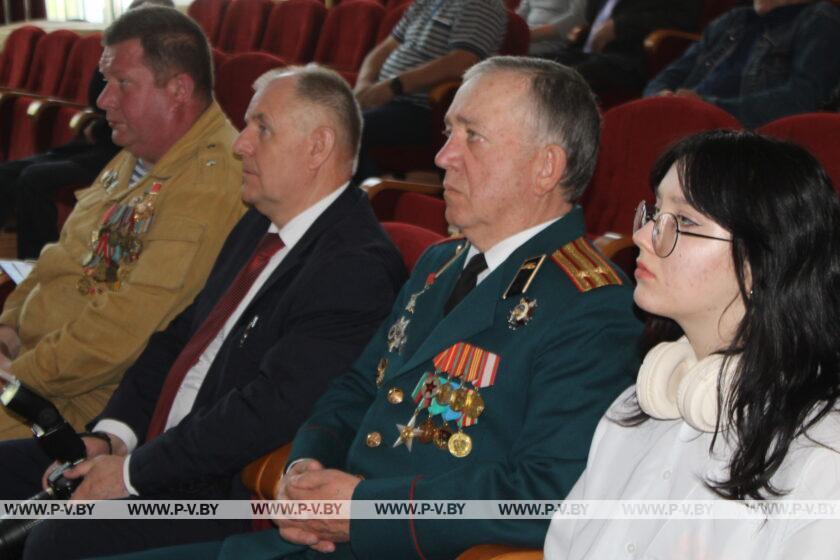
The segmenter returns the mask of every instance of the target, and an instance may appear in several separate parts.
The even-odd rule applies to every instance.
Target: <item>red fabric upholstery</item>
[[[641,199],[652,201],[653,197],[649,184],[649,174],[654,162],[669,145],[691,133],[720,128],[740,128],[738,121],[729,114],[713,105],[704,102],[676,97],[654,97],[635,101],[610,109],[604,116],[599,157],[595,175],[581,201],[584,209],[587,231],[597,235],[610,231],[626,234],[632,233],[633,212]]]
[[[66,67],[56,97],[75,104],[88,105],[88,91],[91,79],[97,67],[103,48],[101,44],[101,34],[96,33],[79,38],[68,55]],[[76,107],[55,105],[41,112],[36,120],[30,119],[27,125],[33,128],[33,133],[30,138],[33,142],[28,146],[21,146],[34,154],[70,141],[74,135],[70,127],[70,121],[80,109]],[[9,149],[14,152],[15,145]]]
[[[516,10],[520,4],[522,0],[505,0],[506,7],[510,10]]]
[[[316,62],[331,67],[343,75],[353,85],[358,71],[365,56],[375,45],[378,30],[385,11],[383,5],[371,0],[348,0],[330,9],[320,35],[314,58]]]
[[[286,65],[283,60],[267,53],[253,52],[233,55],[221,65],[216,82],[215,91],[218,102],[234,126],[240,130],[245,127],[244,116],[253,94],[253,84],[256,79],[269,70]]]
[[[231,0],[224,17],[218,40],[218,48],[228,53],[238,53],[256,51],[260,44],[267,19],[273,5],[271,0]]]
[[[448,234],[448,226],[445,216],[445,203],[442,198],[415,192],[391,189],[384,189],[376,194],[371,200],[371,204],[378,219],[382,222],[393,221],[411,224],[421,227],[444,236]]]
[[[26,84],[25,89],[36,94],[51,95],[57,93],[65,68],[65,63],[69,53],[75,43],[80,38],[77,34],[68,30],[57,30],[43,36],[37,43],[32,59],[32,63]]]
[[[273,54],[292,64],[298,64],[310,62],[313,57],[320,32],[327,14],[327,9],[322,3],[316,0],[287,0],[275,4],[271,11],[261,45],[260,50]]]
[[[197,21],[204,31],[212,45],[218,46],[219,34],[224,16],[230,0],[193,0],[186,11],[193,19]]]
[[[80,37],[76,33],[66,30],[58,30],[43,36],[38,42],[32,61],[32,65],[25,89],[41,96],[53,96],[57,94],[65,68],[69,52]],[[4,100],[2,111],[4,156],[10,160],[23,158],[35,154],[38,132],[31,125],[27,110],[34,97],[21,96]]]
[[[412,2],[402,2],[388,7],[385,14],[380,23],[376,41],[376,45],[385,40],[390,34],[396,25],[410,6]]]
[[[43,30],[34,26],[27,25],[14,30],[7,38],[0,62],[0,86],[12,88],[22,88],[26,84],[33,54],[37,43],[45,34]]]
[[[232,56],[224,52],[217,48],[213,47],[211,50],[211,54],[213,59],[214,72],[214,76],[218,79],[219,72],[222,65],[225,62]]]
[[[410,224],[397,222],[382,222],[382,226],[392,241],[398,248],[403,258],[405,266],[410,274],[415,264],[424,251],[430,246],[444,239],[446,237],[421,227]]]
[[[524,19],[509,9],[507,12],[507,26],[506,35],[500,50],[500,54],[505,55],[527,55],[530,43],[530,30]]]
[[[840,113],[807,113],[780,118],[757,129],[757,132],[796,143],[810,151],[821,163],[826,170],[832,181],[835,189],[840,193]]]

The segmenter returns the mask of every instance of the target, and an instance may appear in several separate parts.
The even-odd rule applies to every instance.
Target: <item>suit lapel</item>
[[[366,196],[354,187],[348,187],[311,225],[303,236],[277,267],[261,287],[253,299],[252,304],[256,302],[282,278],[288,273],[296,269],[300,261],[311,252],[311,248],[324,232],[354,212],[360,198]]]

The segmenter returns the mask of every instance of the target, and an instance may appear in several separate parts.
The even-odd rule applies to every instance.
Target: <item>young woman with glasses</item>
[[[661,157],[652,174],[656,203],[654,209],[641,204],[637,212],[633,238],[639,249],[635,302],[652,316],[651,327],[673,326],[680,338],[656,345],[645,358],[636,383],[617,400],[600,423],[592,442],[587,467],[567,500],[622,500],[602,519],[571,519],[556,515],[547,536],[545,558],[569,559],[640,558],[673,559],[836,559],[840,554],[840,500],[840,470],[840,416],[837,412],[840,367],[840,204],[827,176],[815,159],[801,148],[751,133],[717,131],[686,138]],[[625,508],[633,500],[669,500],[642,520],[642,509]],[[763,517],[758,503],[790,518]],[[827,500],[809,508],[806,500]]]

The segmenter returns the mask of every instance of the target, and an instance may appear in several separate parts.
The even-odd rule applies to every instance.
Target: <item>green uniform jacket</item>
[[[631,384],[638,366],[637,341],[641,328],[632,311],[632,290],[627,280],[582,292],[587,279],[574,276],[575,270],[557,265],[551,254],[584,234],[582,211],[578,207],[527,242],[489,275],[445,318],[442,309],[462,269],[465,250],[417,300],[413,315],[404,310],[412,294],[422,291],[429,274],[439,270],[463,243],[455,240],[430,248],[419,261],[388,318],[349,372],[338,378],[318,402],[313,414],[296,435],[290,459],[316,458],[329,468],[338,468],[364,477],[353,494],[353,500],[457,500],[461,499],[510,500],[563,500],[584,468],[592,434],[601,415],[620,392]],[[486,405],[476,424],[463,430],[472,438],[473,450],[464,459],[415,439],[410,453],[405,445],[392,447],[398,436],[397,424],[406,424],[415,407],[411,394],[436,355],[457,342],[466,342],[498,355],[499,363],[494,385],[479,390]],[[452,558],[473,544],[497,542],[541,548],[549,524],[546,520],[351,520],[351,542],[323,558],[410,559]],[[501,298],[527,258],[548,254],[525,295],[538,303],[531,321],[513,331],[508,323],[511,312],[522,296]],[[276,531],[231,537],[223,544],[221,558],[268,558],[290,553],[292,547],[278,537]],[[402,352],[388,352],[388,331],[402,316],[410,319]],[[388,394],[394,389],[401,389],[405,398],[398,404],[389,403]],[[377,386],[377,367],[384,356],[389,362]],[[306,557],[321,557],[310,550]]]
[[[229,231],[246,209],[240,200],[241,164],[233,155],[231,146],[237,133],[215,102],[132,190],[127,186],[137,158],[123,150],[108,164],[93,185],[77,194],[78,202],[63,228],[58,243],[46,246],[28,278],[6,300],[0,323],[16,328],[22,341],[22,350],[12,364],[12,373],[51,400],[78,430],[103,409],[127,367],[136,359],[153,333],[162,329],[190,303],[203,285]],[[143,247],[138,260],[126,267],[126,276],[118,290],[103,286],[102,293],[84,294],[76,287],[83,273],[82,264],[105,211],[114,203],[125,203],[147,191],[153,183],[161,183],[151,227],[142,239]],[[5,412],[0,413],[0,439],[32,436],[27,426]]]

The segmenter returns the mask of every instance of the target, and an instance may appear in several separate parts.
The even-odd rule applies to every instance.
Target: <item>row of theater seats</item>
[[[312,34],[316,35],[328,14],[328,9],[324,0],[314,0],[304,3],[287,0],[193,0],[187,11],[204,29],[213,46],[227,52],[237,52],[262,50],[276,54],[291,62],[303,62],[311,59],[317,47],[311,39]],[[371,5],[354,17],[375,19],[389,16],[392,10],[409,5],[412,0],[368,0]],[[339,13],[345,11],[348,5],[357,0],[333,0],[328,4]],[[507,7],[512,10],[518,6],[520,0],[506,0]],[[281,36],[290,32],[297,38],[291,39]],[[300,29],[295,29],[294,21],[300,21]],[[328,23],[326,30],[332,29]]]
[[[649,182],[649,174],[654,162],[667,147],[690,134],[715,129],[740,129],[741,125],[734,117],[713,105],[700,101],[675,97],[656,97],[633,101],[610,109],[604,115],[598,164],[593,178],[581,202],[583,208],[589,236],[632,277],[636,253],[631,241],[633,214],[640,199],[652,203],[654,198]],[[407,223],[441,235],[447,231],[440,188],[401,182],[388,182],[372,189],[372,203],[379,220]],[[808,113],[780,118],[756,130],[766,135],[794,142],[809,150],[824,166],[836,189],[840,190],[840,113]]]
[[[334,68],[339,71],[352,83],[364,57],[382,37],[388,34],[410,2],[406,0],[391,4],[388,8],[373,0],[350,0],[328,10],[319,0],[287,0],[275,3],[270,0],[233,0],[229,2],[214,0],[197,0],[188,8],[188,13],[201,24],[214,48],[229,54],[256,51],[267,52],[281,58],[288,64],[300,64],[314,61]]]
[[[88,112],[88,87],[102,52],[101,35],[95,34],[82,37],[72,31],[59,30],[48,33],[37,27],[27,25],[14,30],[7,39],[0,63],[0,159],[19,159],[69,141],[78,131],[83,119],[77,117],[80,112]],[[75,129],[69,126],[76,117]]]
[[[69,141],[93,114],[86,109],[87,89],[102,50],[100,34],[81,37],[71,31],[61,30],[48,33],[34,26],[24,26],[9,34],[0,63],[0,160],[20,159]],[[316,0],[287,0],[274,5],[271,21],[278,14],[288,17],[275,36],[277,48],[273,53],[259,51],[230,54],[214,47],[213,52],[217,75],[217,97],[238,129],[244,126],[242,118],[252,93],[251,84],[264,71],[291,63],[303,63],[312,59],[306,54],[311,51],[316,62],[336,69],[352,83],[366,54],[390,33],[409,4],[404,2],[387,10],[372,0],[349,0],[328,10]],[[511,12],[502,50],[503,54],[526,54],[528,46],[529,34],[525,21]],[[430,126],[440,122],[455,89],[451,87],[435,97],[436,113]],[[418,166],[429,166],[433,153],[440,145],[439,141],[432,146],[419,146],[415,152],[420,154]],[[318,13],[327,13],[322,26],[308,17]],[[233,0],[228,12],[241,1],[251,5],[251,0]],[[393,158],[386,151],[382,157],[386,162]],[[317,38],[317,48],[313,51],[305,46],[314,44]],[[433,130],[439,136],[440,126]]]

